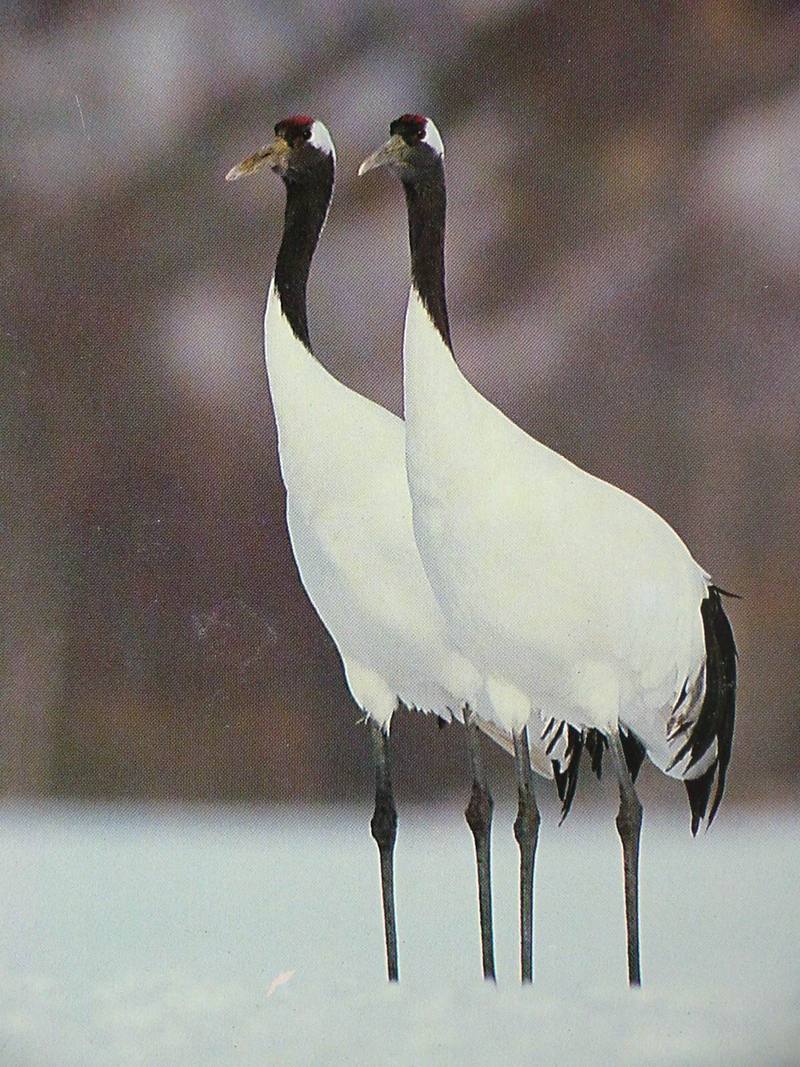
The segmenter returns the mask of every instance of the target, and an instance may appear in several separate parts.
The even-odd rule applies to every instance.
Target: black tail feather
[[[713,783],[716,766],[714,764],[700,777],[693,779],[685,779],[684,784],[689,800],[691,812],[691,829],[692,835],[696,835],[701,820],[705,814]]]
[[[645,747],[635,734],[622,728],[619,733],[626,761],[632,780],[636,781],[646,755]],[[607,740],[603,733],[592,727],[585,732],[584,739],[585,746],[590,755],[591,761],[591,768],[599,781],[602,776],[602,760],[604,751],[607,747]]]
[[[563,822],[570,811],[576,790],[584,741],[581,731],[571,726],[567,726],[567,742],[563,762],[553,761],[552,765],[559,798],[562,803],[562,812],[560,822]]]
[[[646,755],[646,751],[645,747],[635,734],[630,731],[620,730],[620,737],[624,754],[632,780],[635,782],[637,778]]]
[[[708,818],[708,826],[713,822],[723,796],[732,746],[735,717],[737,651],[732,630],[720,599],[721,590],[711,585],[701,607],[706,650],[705,689],[701,710],[690,736],[679,752],[674,764],[690,754],[689,768],[695,765],[705,755],[712,744],[716,743],[716,757],[710,768],[697,779],[685,780],[692,816],[692,832],[696,833],[700,820],[705,817],[716,771],[716,789]]]
[[[591,770],[599,781],[602,776],[602,760],[603,752],[607,744],[605,737],[598,729],[588,729],[584,735],[584,741],[586,749],[589,754],[591,762]]]

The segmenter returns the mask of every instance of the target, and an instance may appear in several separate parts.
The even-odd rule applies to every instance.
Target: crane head
[[[335,151],[329,132],[323,123],[306,115],[294,115],[282,120],[275,125],[275,139],[269,144],[263,146],[229,170],[226,177],[229,182],[254,173],[266,165],[286,179],[299,177],[316,164],[321,156],[335,158]]]
[[[415,172],[423,171],[442,160],[444,153],[443,143],[438,130],[430,118],[415,114],[404,114],[393,121],[390,126],[390,138],[379,148],[364,160],[358,170],[359,177],[371,170],[386,166],[396,171],[401,178],[411,177]]]

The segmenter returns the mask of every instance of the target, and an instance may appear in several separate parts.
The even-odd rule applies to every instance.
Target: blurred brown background
[[[0,525],[2,788],[8,795],[285,800],[368,797],[367,742],[348,697],[334,649],[302,593],[289,550],[261,350],[260,311],[278,243],[283,204],[281,185],[269,174],[231,187],[222,180],[229,166],[268,138],[275,120],[300,109],[325,120],[338,144],[337,192],[310,286],[311,327],[317,350],[343,380],[399,411],[400,338],[408,271],[402,196],[390,181],[357,182],[355,168],[401,110],[433,114],[448,144],[450,315],[461,365],[481,389],[542,441],[641,498],[668,518],[720,584],[744,596],[730,604],[741,656],[741,699],[729,792],[740,800],[779,798],[795,790],[800,743],[798,619],[800,243],[800,14],[794,3],[699,0],[690,4],[457,0],[444,4],[319,1],[288,7],[258,1],[59,3],[6,3],[0,16],[1,374],[2,487]],[[402,797],[463,793],[465,758],[460,732],[402,713],[396,727]]]

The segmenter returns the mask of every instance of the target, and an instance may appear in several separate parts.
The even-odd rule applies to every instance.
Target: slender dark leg
[[[642,808],[629,772],[618,731],[608,735],[608,741],[619,781],[620,805],[616,819],[616,823],[622,846],[623,856],[628,968],[629,985],[641,986],[639,935],[639,904],[638,885],[639,851],[642,816]]]
[[[371,832],[379,848],[388,978],[392,983],[399,980],[395,908],[393,856],[396,837],[397,818],[392,789],[388,734],[371,719],[369,723],[372,740],[376,782],[375,807],[371,822]]]
[[[483,975],[486,980],[495,981],[490,856],[491,827],[493,810],[493,800],[488,788],[482,762],[480,735],[473,711],[467,706],[465,710],[465,720],[472,776],[472,790],[470,800],[465,811],[465,816],[474,838],[477,868]]]
[[[519,803],[517,817],[514,824],[514,833],[520,850],[520,926],[521,948],[521,979],[523,983],[531,983],[533,975],[533,885],[535,858],[540,820],[540,816],[535,799],[526,726],[513,735]]]

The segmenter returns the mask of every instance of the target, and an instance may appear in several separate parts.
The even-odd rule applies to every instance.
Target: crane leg
[[[640,839],[642,820],[642,808],[629,771],[618,731],[608,735],[608,743],[618,777],[621,804],[615,821],[622,845],[627,939],[628,978],[631,987],[641,986],[639,934],[639,903],[638,880]]]
[[[520,850],[520,919],[521,979],[523,983],[531,983],[533,975],[533,888],[535,858],[540,821],[540,817],[534,794],[533,781],[526,727],[513,735],[516,773],[518,786],[518,812],[514,825],[514,833]]]
[[[374,812],[371,821],[371,831],[379,850],[388,978],[390,982],[398,982],[399,975],[394,890],[394,848],[396,837],[397,817],[392,788],[389,743],[388,733],[378,724],[370,720],[369,724],[373,749],[376,788]]]
[[[464,815],[473,835],[476,855],[483,975],[486,980],[495,981],[490,854],[491,828],[493,809],[493,799],[487,785],[482,759],[480,735],[473,711],[467,706],[465,710],[465,720],[472,777],[472,792]]]

